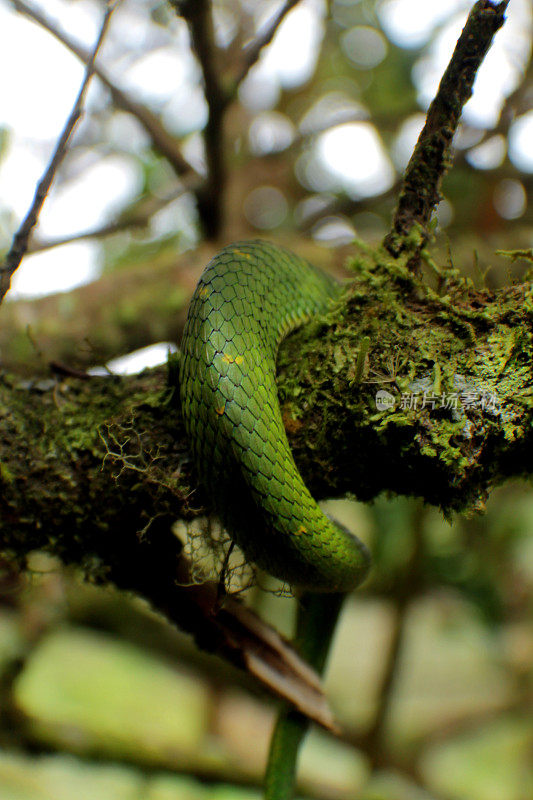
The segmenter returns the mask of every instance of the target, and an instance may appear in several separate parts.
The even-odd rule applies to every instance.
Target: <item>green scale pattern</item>
[[[248,559],[294,587],[316,591],[347,591],[360,583],[368,568],[368,552],[356,537],[324,515],[308,491],[296,467],[283,425],[275,381],[277,349],[281,340],[292,329],[327,308],[332,298],[339,297],[340,285],[316,268],[283,248],[259,240],[230,245],[213,258],[204,271],[192,299],[183,336],[180,381],[181,400],[186,429],[198,475],[222,521]]]

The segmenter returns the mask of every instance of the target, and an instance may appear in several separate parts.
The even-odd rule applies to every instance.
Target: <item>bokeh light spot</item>
[[[377,66],[385,57],[387,53],[387,44],[385,39],[381,33],[374,28],[367,26],[360,25],[352,28],[344,33],[341,37],[340,42],[343,51],[348,58],[361,69],[370,69]]]
[[[244,202],[244,212],[247,219],[257,228],[269,230],[278,227],[286,219],[288,212],[288,205],[284,196],[280,190],[272,186],[260,186],[249,193]]]
[[[525,172],[533,172],[533,111],[530,111],[514,121],[511,127],[509,137],[509,156],[514,165],[519,169]]]
[[[392,185],[394,178],[394,171],[375,128],[370,123],[348,123],[337,126],[321,135],[318,141],[318,154],[325,167],[331,172],[340,188],[353,197],[370,196],[384,191]]]
[[[527,201],[527,196],[523,185],[520,181],[512,179],[503,179],[496,186],[493,197],[493,203],[496,210],[501,217],[510,220],[516,219],[522,216],[525,212]]]

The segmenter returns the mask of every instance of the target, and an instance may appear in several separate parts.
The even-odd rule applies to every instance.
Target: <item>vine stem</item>
[[[265,800],[292,800],[294,793],[298,753],[309,726],[309,719],[287,703],[282,705],[273,731],[265,776]],[[299,603],[296,634],[294,643],[300,654],[318,673],[322,675],[345,594],[326,594],[306,593],[301,596]]]

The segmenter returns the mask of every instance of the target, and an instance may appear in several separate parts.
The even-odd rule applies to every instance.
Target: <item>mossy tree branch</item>
[[[438,294],[410,271],[410,254],[391,260],[386,252],[367,252],[354,262],[355,276],[340,310],[331,321],[317,323],[290,337],[280,355],[280,392],[287,425],[293,434],[293,449],[313,493],[319,496],[353,493],[361,500],[370,500],[384,490],[417,497],[446,510],[481,510],[490,488],[512,475],[528,474],[532,465],[529,428],[533,398],[532,387],[533,351],[533,291],[530,282],[493,292],[477,290],[453,269],[438,270],[440,288]],[[368,348],[363,375],[358,376],[357,355],[361,347]],[[376,395],[379,390],[388,392],[389,408],[376,408]],[[319,350],[309,344],[310,330],[320,339]]]
[[[450,270],[441,274],[441,295],[424,286],[405,263],[366,253],[355,262],[355,280],[339,307],[326,318],[314,321],[285,341],[280,354],[279,390],[286,427],[302,475],[317,498],[352,493],[365,501],[385,490],[420,497],[447,510],[479,509],[489,489],[509,477],[530,474],[533,469],[533,289],[528,283],[494,293],[476,290]],[[175,519],[198,516],[204,503],[189,462],[179,411],[169,399],[164,368],[135,377],[33,382],[3,375],[0,385],[0,546],[21,558],[35,548],[45,549],[82,568],[90,576],[140,593],[182,624],[179,603],[173,602],[180,547],[170,530]],[[457,394],[460,385],[465,405],[441,407],[442,397]],[[380,410],[375,407],[376,391],[387,390],[394,403]],[[354,370],[362,341],[368,348],[364,370]],[[418,408],[409,408],[408,397],[418,397]],[[482,397],[495,407],[482,408]]]

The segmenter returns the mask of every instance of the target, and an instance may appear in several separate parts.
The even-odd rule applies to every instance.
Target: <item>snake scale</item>
[[[294,588],[315,592],[345,592],[357,586],[366,575],[369,558],[363,543],[344,528],[324,515],[307,489],[293,459],[284,428],[276,388],[276,357],[279,343],[288,332],[325,309],[340,293],[340,284],[315,267],[282,247],[261,241],[246,241],[224,248],[205,268],[191,301],[181,347],[180,390],[183,415],[195,467],[217,515],[248,559]]]

